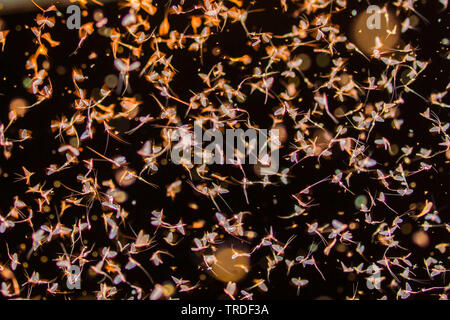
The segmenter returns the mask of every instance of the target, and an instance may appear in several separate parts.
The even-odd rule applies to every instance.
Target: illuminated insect
[[[129,73],[136,70],[140,67],[141,63],[138,61],[132,62],[130,65],[130,59],[117,59],[113,61],[116,68],[120,73],[119,83],[118,87],[117,92],[121,91],[123,85],[125,84],[124,91],[123,89],[122,95],[128,90],[130,89],[128,88],[129,82]]]

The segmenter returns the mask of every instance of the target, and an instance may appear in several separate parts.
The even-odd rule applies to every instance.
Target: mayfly
[[[130,59],[123,59],[117,58],[119,59],[114,60],[114,65],[116,68],[120,73],[119,83],[117,87],[117,92],[119,95],[122,88],[125,83],[124,91],[123,89],[122,96],[127,91],[129,91],[129,73],[138,69],[141,65],[140,61],[136,61],[130,64]]]

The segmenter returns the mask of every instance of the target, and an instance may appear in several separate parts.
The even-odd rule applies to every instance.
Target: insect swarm
[[[294,299],[392,299],[425,298],[448,299],[448,170],[450,146],[447,94],[449,84],[442,66],[448,58],[448,39],[428,22],[443,20],[448,1],[420,3],[393,1],[382,8],[391,23],[373,36],[351,22],[365,15],[366,4],[347,1],[176,1],[122,1],[102,5],[96,1],[84,1],[81,30],[68,31],[60,4],[15,16],[3,15],[0,21],[0,103],[4,106],[0,119],[0,182],[3,200],[0,205],[0,295],[9,299],[171,299],[198,298],[257,299],[278,296]],[[191,134],[199,120],[204,130],[213,129],[223,135],[227,129],[277,129],[281,133],[274,141],[280,153],[279,171],[267,176],[268,155],[251,164],[237,161],[233,164],[173,162],[170,154],[179,139]],[[66,282],[78,266],[82,290],[70,290]],[[214,158],[214,152],[201,143],[188,147],[207,158]],[[435,38],[432,46],[427,38],[431,32]]]

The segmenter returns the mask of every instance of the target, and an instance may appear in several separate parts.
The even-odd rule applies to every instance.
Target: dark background
[[[20,128],[32,129],[33,139],[24,143],[25,149],[15,148],[9,161],[0,155],[0,169],[9,176],[0,178],[0,211],[4,216],[12,205],[15,194],[25,201],[29,198],[24,183],[14,183],[14,173],[22,173],[21,166],[36,172],[32,181],[46,181],[49,189],[55,179],[77,190],[76,174],[85,170],[72,169],[47,177],[43,169],[54,163],[63,163],[64,156],[56,152],[59,142],[50,130],[50,122],[64,114],[71,116],[74,96],[65,92],[65,87],[73,89],[70,73],[72,66],[95,63],[95,67],[82,70],[90,78],[81,85],[91,94],[101,86],[107,74],[114,73],[112,57],[105,57],[103,53],[110,48],[109,39],[95,33],[89,37],[76,55],[72,55],[79,40],[77,31],[70,31],[59,20],[51,32],[53,40],[62,41],[60,46],[49,49],[50,72],[54,93],[51,99],[30,110],[9,129],[12,136]],[[291,171],[288,185],[281,184],[265,187],[255,186],[248,190],[250,206],[246,202],[240,185],[226,185],[231,192],[223,197],[235,212],[251,211],[244,222],[262,236],[273,225],[279,240],[285,242],[294,232],[286,230],[293,222],[277,218],[291,212],[295,203],[292,194],[346,166],[347,159],[338,153],[330,160],[323,159],[319,168],[315,167],[317,159],[307,159]],[[216,224],[214,214],[217,210],[209,199],[197,193],[185,183],[174,201],[166,197],[164,186],[173,182],[177,177],[188,178],[185,169],[169,164],[148,180],[160,186],[157,190],[139,182],[125,189],[130,198],[123,206],[130,212],[125,229],[131,235],[130,225],[136,233],[142,228],[151,234],[153,230],[149,223],[151,211],[162,208],[170,221],[175,224],[181,216],[187,224],[202,218],[210,225]],[[445,47],[440,44],[443,37],[448,37],[448,11],[441,12],[437,1],[428,1],[415,7],[430,23],[420,22],[417,30],[408,32],[401,37],[418,48],[418,59],[432,62],[412,87],[426,97],[432,92],[443,92],[449,78]],[[25,25],[34,25],[35,11],[1,16],[10,31],[4,51],[0,53],[0,122],[8,123],[8,104],[14,97],[23,97],[29,101],[35,100],[22,86],[22,81],[28,74],[24,66],[27,59],[24,53],[35,50],[34,37]],[[295,267],[290,276],[300,274],[311,282],[301,290],[300,299],[313,299],[324,296],[334,299],[342,299],[353,296],[356,279],[365,299],[378,298],[385,294],[395,299],[395,291],[386,290],[382,293],[365,289],[364,275],[359,275],[352,281],[340,269],[340,260],[347,265],[357,265],[363,261],[359,255],[357,261],[333,250],[327,258],[319,250],[314,256],[327,281],[323,281],[315,269]],[[179,70],[171,86],[183,99],[190,96],[188,89],[198,91],[202,86],[200,78],[196,76],[199,66],[205,71],[226,56],[251,55],[255,65],[260,57],[240,44],[247,41],[241,25],[236,22],[220,34],[211,36],[205,46],[209,52],[217,43],[221,49],[221,55],[204,54],[204,66],[199,63],[198,53],[175,53],[171,63]],[[311,242],[305,223],[317,222],[321,225],[337,217],[343,222],[353,222],[356,215],[362,215],[354,208],[354,197],[331,184],[322,184],[313,189],[314,200],[321,205],[311,208],[309,215],[295,220],[300,226],[296,229],[297,237],[287,251],[286,256],[291,257],[306,253]],[[423,192],[428,191],[442,219],[448,215],[450,208],[448,200],[449,178],[445,156],[439,156],[430,161],[436,169],[416,175],[413,180],[417,185],[414,194],[408,197],[392,197],[388,203],[400,213],[407,211],[411,203],[423,201]],[[399,107],[405,123],[401,130],[394,132],[388,123],[376,125],[374,137],[379,132],[400,146],[418,144],[425,147],[437,145],[439,138],[430,134],[421,114],[430,105],[413,94],[404,94],[405,103]],[[190,230],[187,238],[175,247],[170,247],[161,239],[158,249],[166,249],[176,256],[163,266],[155,268],[149,261],[152,251],[143,252],[136,258],[149,272],[157,283],[167,281],[171,275],[181,276],[195,284],[201,272],[201,259],[190,251],[191,244],[189,240],[202,235],[202,231]],[[264,12],[250,14],[246,24],[249,31],[268,30],[276,34],[288,33],[296,20],[276,7],[278,1],[258,1],[252,8],[265,8]],[[143,142],[150,138],[159,139],[158,129],[147,125],[130,138],[131,145],[121,144],[109,138],[108,155],[123,154],[135,169],[142,168],[142,160],[135,152]],[[54,241],[30,256],[28,272],[39,271],[41,278],[50,279],[62,276],[51,260],[62,253],[60,245]],[[276,299],[296,299],[296,288],[290,286],[284,263],[272,271],[267,293],[255,291],[255,298]],[[5,242],[16,253],[21,243],[27,243],[26,255],[31,246],[29,225],[22,224],[0,236],[0,262],[7,263]],[[412,244],[410,235],[400,238],[402,245],[414,251],[414,263],[423,265],[423,259],[428,257],[430,248],[439,243],[448,241],[448,233],[438,227],[429,231],[431,242],[428,248],[422,249]],[[225,299],[222,283],[208,275],[206,280],[201,281],[201,289],[187,294],[176,294],[181,299]],[[129,81],[133,94],[138,94],[148,111],[157,113],[158,107],[149,93],[158,93],[149,83],[134,75]],[[384,247],[371,244],[371,236],[377,226],[360,225],[364,227],[353,232],[354,237],[366,244],[366,256],[375,261],[383,257]],[[271,127],[269,112],[261,112],[264,95],[249,95],[245,104],[254,122],[262,127]],[[347,69],[357,78],[364,79],[366,74],[357,72],[363,68],[380,73],[384,67],[380,62],[368,61],[349,54],[341,47],[341,55],[350,58]],[[250,273],[239,285],[240,289],[251,286],[253,278],[265,278],[267,248],[252,256]],[[93,229],[84,233],[84,238],[97,247],[111,246],[101,218],[93,224]],[[367,7],[365,2],[349,1],[348,9],[333,15],[333,20],[348,37],[352,10]],[[362,174],[352,178],[351,189],[358,195],[366,189],[374,189],[380,184],[368,175]],[[138,268],[127,272],[127,279],[148,290],[153,286]],[[60,221],[69,226],[85,213],[82,209],[71,207]],[[109,179],[113,172],[109,163],[96,162],[98,181]],[[109,18],[109,27],[121,22],[112,18],[118,13],[126,13],[126,9],[118,10],[115,4],[104,6],[103,11]],[[374,220],[386,219],[389,224],[396,217],[380,205],[373,209]],[[103,150],[106,145],[106,134],[96,134],[94,139],[86,144],[97,150]],[[97,279],[85,276],[82,289],[90,295],[98,288]],[[244,75],[226,64],[227,78],[237,85]],[[305,74],[311,79],[328,73],[314,63]],[[214,168],[225,175],[239,176],[239,169],[227,166]],[[68,195],[64,188],[54,188],[54,203]],[[395,159],[375,150],[374,157],[393,165]],[[38,213],[33,223],[38,226],[50,221],[48,215]],[[433,108],[442,121],[449,121],[448,111],[443,108]],[[133,123],[123,120],[114,124],[123,131],[133,127]],[[183,30],[186,22],[172,18],[171,28]],[[302,92],[304,101],[312,101],[313,94],[305,88]],[[159,12],[149,20],[155,26],[164,16]],[[20,265],[16,273],[19,283],[26,281]],[[68,72],[65,76],[58,75],[55,70],[62,64]],[[427,279],[426,271],[419,267],[416,278]],[[128,288],[119,286],[118,297],[127,296]],[[90,62],[87,56],[94,50],[100,57]],[[50,261],[44,264],[38,258],[45,252]],[[201,209],[194,211],[187,205],[195,201]],[[32,295],[49,295],[35,287]],[[101,211],[100,205],[96,202],[90,214]],[[417,231],[420,227],[417,222],[405,217]],[[119,255],[116,261],[124,265],[128,258]],[[226,214],[232,214],[221,201],[217,201]],[[443,285],[426,280],[426,286]],[[429,298],[434,296],[426,294],[413,297]],[[281,168],[291,165],[283,159]],[[79,297],[82,293],[76,292],[68,296]],[[347,212],[344,216],[337,216],[338,211]],[[249,179],[256,178],[248,169]],[[409,129],[414,130],[414,137],[409,136]],[[23,26],[21,31],[14,30],[16,26]],[[109,103],[118,102],[116,95]],[[224,239],[228,244],[236,240]],[[439,259],[447,261],[443,254]],[[170,266],[177,266],[175,272]],[[89,10],[91,20],[93,10]]]

